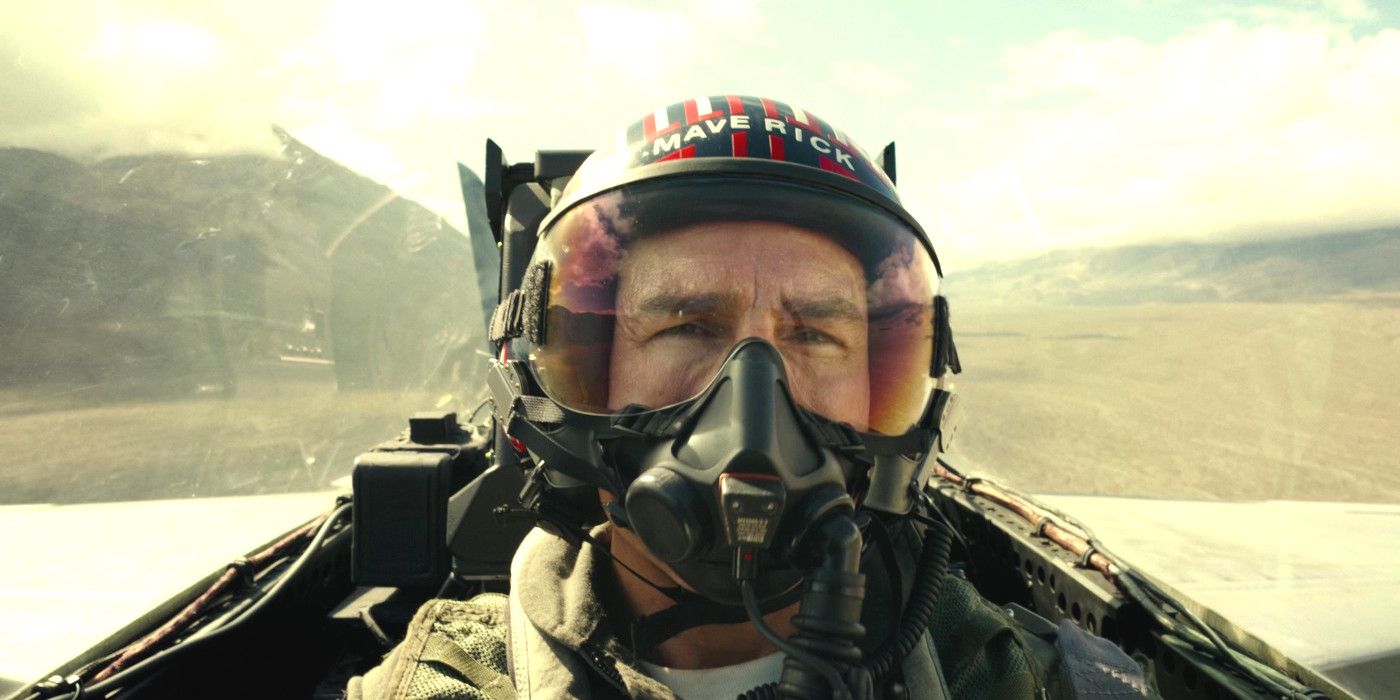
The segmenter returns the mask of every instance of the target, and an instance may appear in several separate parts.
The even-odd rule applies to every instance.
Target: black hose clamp
[[[972,493],[972,489],[976,484],[980,483],[984,480],[982,477],[970,476],[964,476],[962,484],[959,487],[963,494],[970,496],[977,495]]]
[[[1094,568],[1090,560],[1094,555],[1098,553],[1098,549],[1094,545],[1090,544],[1080,557],[1077,563],[1078,566],[1085,569]]]
[[[246,588],[254,586],[254,576],[256,572],[254,565],[248,557],[244,556],[231,561],[227,566],[232,569],[238,572],[238,577],[241,581],[241,585]]]

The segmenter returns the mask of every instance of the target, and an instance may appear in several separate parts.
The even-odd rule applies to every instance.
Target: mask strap
[[[547,523],[553,527],[556,534],[577,547],[581,547],[585,544],[591,545],[597,553],[621,566],[640,581],[674,602],[680,602],[683,594],[695,595],[679,587],[661,585],[653,581],[611,554],[610,550],[578,525],[572,525],[564,518],[556,514],[539,510],[525,511],[538,522]]]
[[[597,553],[617,563],[637,579],[672,601],[674,605],[652,614],[639,617],[631,623],[630,634],[634,653],[640,656],[648,653],[661,643],[689,629],[706,624],[738,624],[749,620],[743,607],[719,603],[677,586],[661,586],[611,554],[610,550],[590,534],[569,526],[551,515],[536,512],[537,518],[553,525],[560,535],[580,546],[585,543],[593,546]],[[803,587],[795,585],[792,589],[762,604],[761,609],[765,615],[785,608],[799,601]]]
[[[694,627],[713,624],[736,624],[749,621],[749,617],[742,606],[726,605],[676,587],[679,599],[675,605],[651,614],[639,617],[632,621],[630,629],[632,650],[639,656],[645,656],[662,643]],[[760,605],[764,616],[799,602],[803,586],[795,586],[788,591]]]

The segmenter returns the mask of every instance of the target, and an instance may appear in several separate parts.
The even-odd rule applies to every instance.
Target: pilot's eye
[[[658,336],[667,337],[682,337],[708,338],[716,336],[716,331],[707,325],[697,323],[689,322],[674,325],[666,328],[657,333]]]
[[[793,330],[789,335],[789,340],[800,344],[809,345],[844,345],[838,339],[829,334],[811,327],[801,327]]]

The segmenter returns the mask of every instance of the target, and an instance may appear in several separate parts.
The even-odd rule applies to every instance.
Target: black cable
[[[889,619],[900,620],[903,612],[904,597],[903,578],[895,552],[893,536],[888,527],[878,515],[870,514],[866,519],[874,536],[869,539],[875,543],[881,558],[885,565],[884,568],[890,588],[892,609],[889,615]]]
[[[1149,580],[1134,572],[1129,572],[1119,577],[1128,581],[1128,586],[1154,608],[1148,610],[1155,618],[1166,617],[1170,622],[1175,636],[1181,639],[1195,650],[1241,672],[1270,692],[1286,698],[1312,698],[1325,697],[1317,690],[1300,683],[1277,670],[1237,650],[1208,624]],[[1173,618],[1172,613],[1186,619],[1186,624]],[[1163,603],[1171,608],[1169,612],[1162,609]],[[1138,601],[1145,608],[1149,607],[1142,601]]]
[[[82,694],[103,696],[160,668],[165,664],[207,644],[211,640],[224,636],[256,615],[273,601],[299,575],[332,532],[336,523],[353,507],[347,503],[338,507],[330,513],[300,555],[265,593],[256,599],[255,603],[237,618],[204,636],[183,642],[156,653],[100,682],[84,688]],[[62,700],[78,700],[77,693],[58,697]]]
[[[739,585],[745,609],[754,625],[762,636],[788,657],[802,664],[822,676],[832,688],[834,700],[853,700],[850,691],[836,668],[808,652],[793,645],[779,636],[763,619],[752,582],[748,580],[740,580]]]
[[[928,630],[947,572],[953,530],[940,522],[931,520],[923,544],[911,593],[897,632],[863,665],[877,686],[897,664],[901,663]]]
[[[480,414],[482,408],[486,407],[487,405],[491,403],[491,398],[488,396],[487,398],[482,400],[473,410],[467,419],[467,424],[475,427],[477,425],[475,421],[476,417]]]
[[[105,666],[122,655],[125,648],[114,650],[103,656],[86,663],[65,677],[52,676],[35,684],[34,688],[23,700],[39,700],[50,697],[59,692],[58,687],[50,684],[63,682],[64,678],[81,679],[89,675],[96,670]],[[16,700],[19,696],[14,696],[9,700]],[[76,679],[73,684],[77,685]]]

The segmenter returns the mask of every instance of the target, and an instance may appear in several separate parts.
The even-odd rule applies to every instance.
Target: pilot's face
[[[689,398],[705,388],[737,341],[752,337],[766,340],[780,350],[794,397],[802,405],[830,419],[847,422],[860,431],[866,429],[869,404],[866,283],[862,266],[853,255],[821,234],[774,222],[714,222],[685,227],[636,241],[621,262],[617,294],[617,321],[611,361],[610,408],[616,410],[633,403],[656,408]]]

